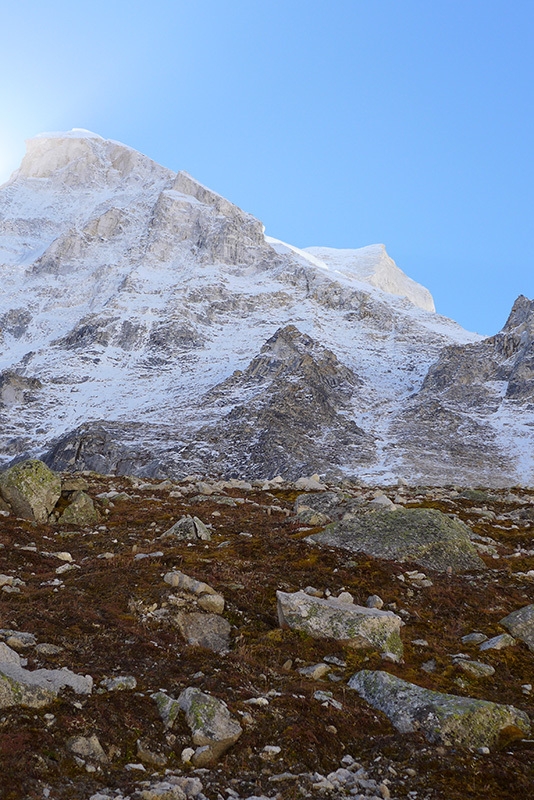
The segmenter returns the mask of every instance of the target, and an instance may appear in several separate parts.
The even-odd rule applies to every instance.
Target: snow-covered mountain
[[[45,455],[55,467],[182,476],[191,472],[256,477],[318,473],[358,476],[363,480],[505,484],[533,483],[533,305],[520,298],[503,333],[486,341],[435,313],[431,293],[407,277],[379,245],[350,250],[313,247],[302,250],[264,235],[262,223],[182,172],[174,173],[124,145],[81,130],[32,138],[19,170],[0,189],[0,268],[3,282],[0,304],[0,457],[4,463],[23,454]]]

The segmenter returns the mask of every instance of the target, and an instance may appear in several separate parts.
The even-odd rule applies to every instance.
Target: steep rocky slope
[[[49,522],[19,518],[3,503],[0,518],[0,796],[4,800],[51,798],[58,800],[167,800],[237,798],[345,797],[438,800],[509,800],[528,797],[534,779],[532,734],[527,733],[534,714],[534,555],[532,491],[392,487],[381,490],[347,482],[320,487],[316,478],[292,483],[200,480],[154,482],[97,475],[44,475],[43,465],[30,461],[9,484],[27,492],[30,474],[35,475],[32,505],[22,513],[34,518],[46,504]],[[429,519],[459,535],[465,552],[479,555],[451,568],[451,542],[433,538],[433,569],[383,551],[382,528],[385,514],[412,515],[412,546],[429,537]],[[365,519],[368,530],[363,552],[342,538],[317,544],[328,520],[339,520],[345,534],[349,520]],[[369,622],[393,626],[395,642],[387,644],[342,630],[343,615]],[[81,495],[93,501],[82,509]],[[376,519],[375,543],[369,534]]]
[[[307,474],[356,475],[367,480],[457,481],[503,485],[533,483],[530,349],[531,305],[521,300],[502,334],[484,341],[434,312],[430,293],[403,274],[380,245],[345,251],[326,248],[299,249],[265,236],[261,223],[183,172],[173,173],[126,146],[77,129],[68,133],[43,135],[30,141],[21,167],[0,190],[0,267],[4,291],[0,300],[0,457],[3,464],[24,454],[43,455],[56,468],[183,477],[191,471],[253,477]],[[288,363],[280,369],[267,367],[270,360]]]

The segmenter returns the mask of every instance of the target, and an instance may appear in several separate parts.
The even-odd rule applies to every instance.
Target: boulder
[[[501,620],[500,624],[509,630],[514,637],[526,643],[530,650],[534,653],[534,603],[524,607],[513,612]]]
[[[18,517],[36,521],[40,523],[46,523],[61,494],[61,482],[59,477],[40,461],[33,458],[17,464],[0,474],[0,493],[5,501],[9,504]]]
[[[60,669],[39,669],[31,671],[24,668],[21,658],[16,651],[7,646],[4,642],[0,642],[0,708],[19,706],[34,708],[41,708],[52,703],[62,688],[69,687],[79,694],[90,694],[92,690],[92,677],[75,674],[66,668]]]
[[[350,646],[357,649],[371,648],[396,661],[401,661],[403,653],[403,647],[400,635],[400,629],[403,623],[400,617],[389,611],[350,604],[333,598],[325,599],[311,596],[305,592],[286,593],[277,591],[278,615],[280,626],[303,631],[315,638],[330,638],[345,642]]]
[[[327,526],[324,531],[311,535],[307,540],[316,544],[340,547],[353,552],[363,552],[371,556],[403,562],[413,562],[427,568],[445,572],[449,567],[456,571],[462,571],[487,568],[470,540],[470,529],[461,521],[450,517],[436,509],[401,509],[391,511],[369,511]]]
[[[238,740],[242,733],[242,729],[239,723],[232,717],[226,704],[222,701],[194,687],[188,687],[180,695],[178,699],[181,708],[185,713],[187,723],[191,730],[193,743],[199,747],[192,758],[192,763],[196,766],[203,766],[214,763],[226,750]]]
[[[74,492],[70,503],[60,517],[58,521],[59,524],[74,525],[82,527],[94,525],[99,521],[100,516],[90,496],[83,491],[79,490]]]
[[[230,651],[230,637],[231,627],[228,621],[216,613],[193,612],[189,613],[179,612],[173,617],[182,635],[189,645],[203,647],[217,653],[223,654]]]
[[[188,541],[203,540],[207,541],[211,540],[211,534],[208,528],[199,518],[185,515],[169,529],[161,535],[160,539],[173,538]]]
[[[364,700],[376,709],[386,714],[396,729],[403,734],[421,730],[430,743],[473,748],[490,747],[496,744],[502,734],[508,739],[522,738],[530,733],[530,721],[526,713],[512,706],[432,691],[410,683],[383,671],[362,670],[349,679],[349,687],[356,690]]]

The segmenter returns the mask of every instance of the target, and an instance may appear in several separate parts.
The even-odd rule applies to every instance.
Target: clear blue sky
[[[501,328],[517,294],[534,297],[532,234],[534,187],[534,0],[162,0],[0,1],[0,181],[16,167],[24,151],[23,140],[39,132],[83,127],[129,144],[170,168],[183,169],[261,219],[269,234],[300,246],[358,247],[382,241],[402,269],[433,292],[438,310],[470,329],[491,335]]]

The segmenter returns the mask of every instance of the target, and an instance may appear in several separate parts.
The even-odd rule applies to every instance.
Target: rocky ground
[[[22,508],[4,476],[0,489],[7,502],[0,502],[0,797],[5,798],[174,800],[186,797],[239,798],[361,797],[464,800],[468,798],[527,798],[534,782],[534,737],[528,730],[534,711],[534,567],[534,491],[409,487],[324,486],[315,477],[294,483],[190,480],[159,483],[87,473],[56,477],[52,496]],[[335,627],[350,617],[392,625],[401,643]],[[450,715],[447,695],[489,702],[470,706],[481,716],[475,725],[458,700]],[[388,549],[388,537],[398,538],[399,520],[407,542],[404,550]]]

